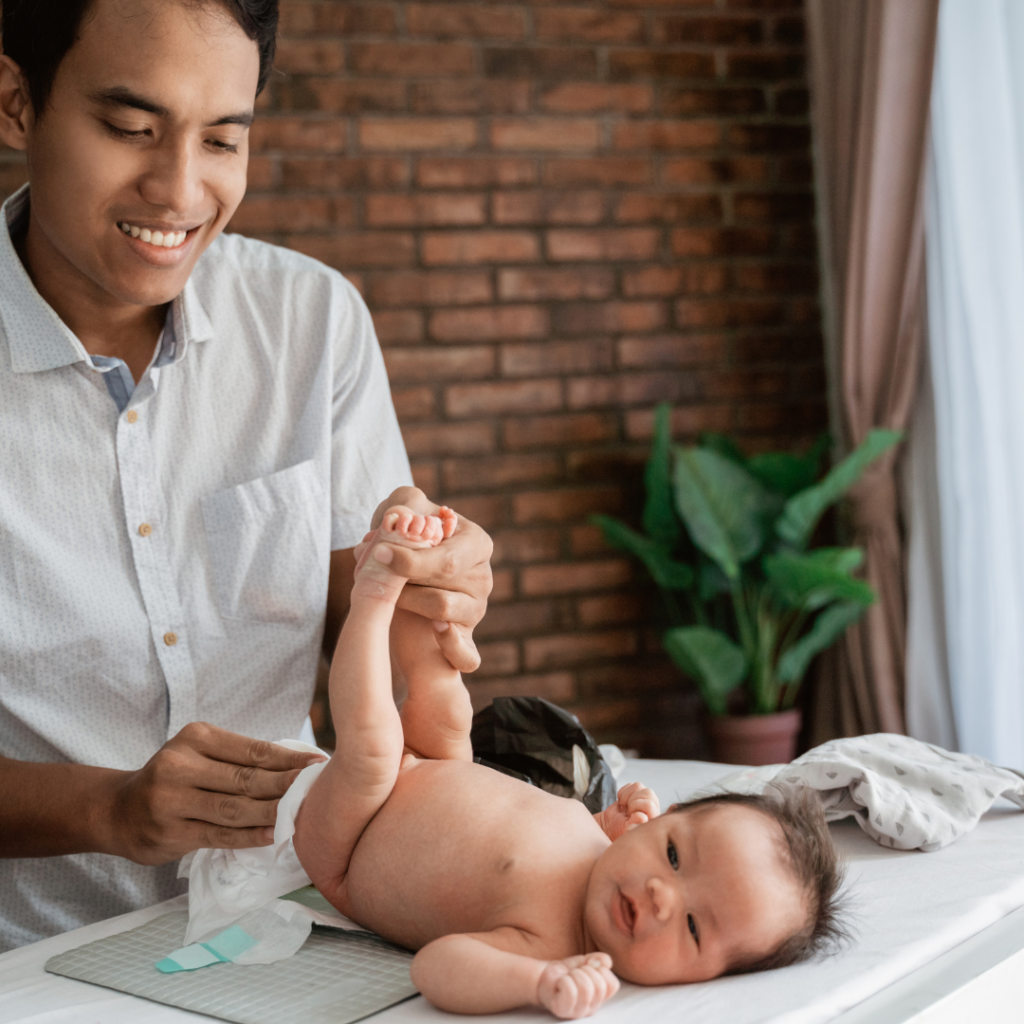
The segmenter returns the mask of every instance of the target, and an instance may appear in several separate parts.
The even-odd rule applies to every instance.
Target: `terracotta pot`
[[[756,766],[789,762],[795,757],[796,739],[801,727],[801,713],[799,708],[765,715],[733,716],[707,716],[704,727],[711,744],[714,759],[721,763]]]

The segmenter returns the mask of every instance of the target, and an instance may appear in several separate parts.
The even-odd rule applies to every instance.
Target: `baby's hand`
[[[608,999],[618,991],[620,983],[611,970],[612,960],[606,953],[590,953],[548,963],[538,983],[538,1002],[557,1017],[565,1019],[573,1019],[591,1015]]]
[[[655,793],[640,782],[633,782],[619,789],[616,802],[595,817],[609,838],[615,840],[627,831],[660,815],[660,803]]]

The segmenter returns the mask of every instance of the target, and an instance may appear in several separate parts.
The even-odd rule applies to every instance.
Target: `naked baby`
[[[533,1003],[565,1019],[588,1015],[617,991],[620,978],[649,985],[707,980],[725,973],[784,965],[814,952],[830,934],[839,872],[818,803],[795,796],[717,798],[660,812],[656,795],[636,782],[619,790],[618,802],[599,814],[471,761],[469,693],[434,641],[430,622],[394,607],[405,580],[388,570],[380,545],[441,545],[457,526],[454,512],[426,518],[395,507],[360,547],[350,609],[331,668],[330,699],[338,749],[300,808],[294,840],[296,853],[315,886],[342,914],[394,942],[416,951],[412,978],[426,998],[443,1010],[485,1014]],[[399,713],[392,695],[389,631],[396,616],[396,659],[409,691]]]

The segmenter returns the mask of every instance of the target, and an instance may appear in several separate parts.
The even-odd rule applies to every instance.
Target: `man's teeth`
[[[183,231],[163,233],[159,231],[151,231],[147,228],[141,228],[122,221],[119,226],[124,233],[156,246],[171,248],[179,247],[185,240],[187,232]]]

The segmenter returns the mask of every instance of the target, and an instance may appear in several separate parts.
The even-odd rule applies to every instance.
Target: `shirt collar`
[[[36,290],[14,246],[11,234],[23,229],[29,215],[29,185],[25,184],[0,207],[0,320],[0,330],[7,338],[13,371],[17,373],[45,371],[83,361],[91,362],[89,355],[80,341]],[[174,332],[178,343],[175,362],[182,358],[190,343],[209,340],[213,335],[212,324],[197,295],[190,279],[171,305]]]

